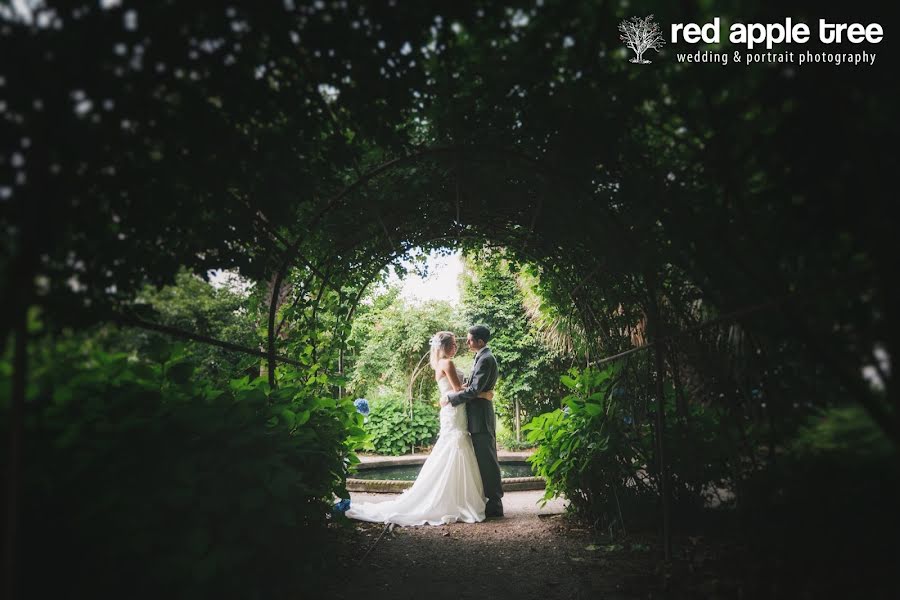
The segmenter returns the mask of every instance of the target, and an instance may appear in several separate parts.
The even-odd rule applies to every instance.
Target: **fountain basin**
[[[358,473],[347,481],[347,491],[377,493],[399,493],[411,486],[427,456],[423,455],[371,458],[356,466]],[[499,456],[501,470],[501,483],[504,491],[545,489],[544,479],[532,475],[530,465],[519,456],[511,457]]]

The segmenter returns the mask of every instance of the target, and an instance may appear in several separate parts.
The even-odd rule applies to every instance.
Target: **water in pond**
[[[401,466],[379,467],[368,469],[360,469],[352,478],[372,480],[401,480],[412,481],[417,477],[422,465],[405,465]],[[501,478],[526,477],[530,477],[534,475],[529,464],[525,462],[500,462]]]

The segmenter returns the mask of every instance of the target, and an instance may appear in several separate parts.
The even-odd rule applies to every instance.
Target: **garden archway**
[[[568,184],[561,174],[542,171],[534,161],[510,151],[459,147],[418,152],[407,160],[393,160],[371,170],[324,204],[323,208],[295,227],[302,232],[292,243],[279,236],[284,248],[271,288],[268,317],[269,382],[274,384],[278,333],[284,321],[275,318],[284,301],[283,286],[291,265],[307,271],[306,298],[295,297],[294,307],[304,304],[314,316],[327,288],[337,292],[347,307],[348,322],[365,288],[383,269],[414,248],[430,249],[439,247],[470,248],[489,243],[503,247],[514,257],[537,265],[568,310],[576,311],[586,332],[600,321],[584,300],[592,287],[591,279],[601,270],[634,283],[653,269],[624,254],[605,261],[597,257],[610,253],[609,241],[635,252],[640,245],[624,241],[635,239],[611,212],[591,223],[572,220],[580,205],[591,201],[589,195],[579,202],[577,186]],[[356,293],[343,296],[342,288],[355,289]],[[269,222],[261,212],[256,215],[262,222]],[[560,201],[559,194],[569,194],[565,202]]]

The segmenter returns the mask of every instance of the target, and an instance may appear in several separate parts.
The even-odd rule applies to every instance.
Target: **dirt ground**
[[[564,500],[556,500],[542,508],[536,505],[543,491],[507,492],[504,497],[505,517],[480,523],[388,529],[384,525],[345,520],[333,523],[335,546],[323,554],[328,566],[310,577],[310,586],[299,594],[299,598],[457,600],[601,599],[606,600],[727,600],[803,598],[898,598],[899,587],[887,556],[834,566],[818,565],[798,556],[789,564],[773,563],[766,553],[754,554],[726,527],[673,536],[673,560],[665,564],[656,531],[629,531],[627,537],[612,539],[566,516]],[[351,494],[354,502],[389,500],[394,494]]]
[[[347,577],[326,591],[325,597],[344,599],[361,598],[425,599],[429,600],[500,599],[520,600],[558,598],[634,598],[627,592],[628,576],[621,568],[599,579],[594,575],[606,549],[587,529],[579,527],[564,517],[565,502],[557,499],[541,509],[536,505],[543,491],[506,492],[504,499],[505,517],[476,524],[457,524],[386,529],[384,525],[354,522],[352,551],[347,558]],[[353,494],[352,501],[382,501],[394,497],[386,494]]]

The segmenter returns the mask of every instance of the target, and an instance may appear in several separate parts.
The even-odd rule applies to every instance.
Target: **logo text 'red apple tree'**
[[[885,33],[880,23],[838,23],[820,19],[813,25],[786,17],[782,23],[734,23],[728,29],[728,40],[731,44],[744,46],[745,50],[725,51],[709,49],[674,53],[678,62],[689,63],[746,64],[775,63],[803,65],[808,64],[823,64],[855,66],[874,66],[877,56],[872,47],[882,42]],[[670,37],[672,45],[682,42],[690,44],[706,43],[718,45],[722,42],[721,19],[717,17],[705,24],[689,23],[675,23],[670,26]],[[816,51],[803,50],[794,46],[808,43],[813,38],[813,27],[819,42],[824,46],[824,50]],[[782,45],[783,51],[771,51],[775,45]]]
[[[771,49],[776,44],[803,44],[808,42],[811,36],[810,27],[805,23],[786,18],[784,23],[733,23],[729,29],[729,42],[733,44],[744,44],[749,49],[765,44],[766,49]],[[883,27],[877,23],[864,24],[858,23],[830,23],[824,19],[818,19],[818,38],[823,44],[862,43],[878,44],[883,40]],[[701,25],[694,23],[676,23],[671,25],[671,43],[677,43],[682,40],[688,43],[704,43],[716,44],[721,42],[720,25],[720,17],[715,17],[712,22]]]

